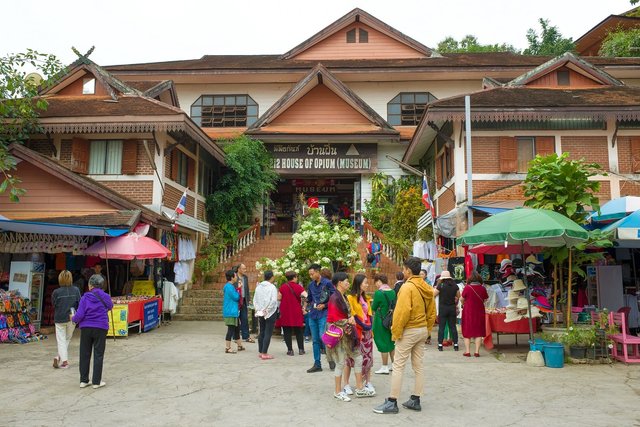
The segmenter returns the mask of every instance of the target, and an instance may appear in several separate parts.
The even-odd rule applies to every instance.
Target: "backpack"
[[[391,329],[393,320],[393,315],[397,299],[394,299],[392,303],[386,294],[386,292],[382,291],[383,296],[384,296],[387,301],[388,307],[389,307],[387,312],[382,319],[382,326],[387,329]]]

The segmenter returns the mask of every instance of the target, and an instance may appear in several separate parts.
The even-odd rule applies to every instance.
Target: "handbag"
[[[325,284],[320,292],[320,296],[319,299],[318,304],[325,304],[325,306],[328,302],[330,297],[330,293],[328,288]]]
[[[372,253],[368,253],[370,254],[367,254],[367,263],[372,264],[375,260],[375,255],[372,254]]]
[[[344,330],[338,326],[334,324],[329,324],[326,330],[321,338],[323,342],[327,348],[333,348],[338,345],[344,333]]]
[[[385,292],[383,292],[383,295],[387,301],[388,307],[389,307],[387,312],[382,319],[382,326],[385,328],[390,330],[392,326],[394,309],[395,309],[395,305],[397,300],[395,300],[391,302]]]

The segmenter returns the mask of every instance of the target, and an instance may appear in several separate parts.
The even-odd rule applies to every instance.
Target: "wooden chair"
[[[613,342],[612,357],[626,363],[640,363],[640,337],[636,337],[628,334],[625,315],[624,313],[613,312],[609,314],[609,320],[610,324],[614,324],[620,328],[620,333],[609,335],[609,337]]]
[[[625,323],[627,327],[626,332],[628,335],[629,333],[629,324],[628,326],[630,311],[631,311],[631,307],[625,306],[626,307],[622,307],[618,310],[616,311],[619,313],[623,313],[625,318]]]

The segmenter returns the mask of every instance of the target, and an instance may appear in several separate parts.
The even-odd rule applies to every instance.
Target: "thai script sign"
[[[307,169],[309,173],[359,172],[363,173],[374,172],[377,167],[377,144],[370,144],[328,143],[324,144],[302,143],[297,144],[285,143],[281,144],[265,144],[273,157],[273,165],[277,172],[301,172]]]

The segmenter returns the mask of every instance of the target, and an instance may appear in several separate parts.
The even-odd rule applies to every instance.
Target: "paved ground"
[[[468,359],[450,350],[441,353],[429,345],[425,358],[427,381],[420,414],[403,409],[398,415],[376,415],[371,410],[388,394],[390,376],[375,376],[374,381],[379,396],[343,403],[332,398],[333,376],[329,370],[311,375],[304,371],[312,365],[312,355],[286,357],[284,343],[276,336],[271,349],[276,358],[270,362],[257,359],[256,344],[248,344],[249,350],[232,356],[223,353],[224,325],[220,322],[174,322],[148,333],[107,342],[104,376],[107,386],[101,389],[80,389],[77,362],[79,335],[77,331],[70,349],[72,369],[54,370],[50,364],[56,352],[54,335],[41,342],[22,345],[0,345],[0,425],[62,425],[66,426],[93,425],[174,425],[275,426],[290,423],[315,426],[394,425],[518,426],[562,425],[567,426],[640,426],[640,366],[610,365],[565,365],[564,369],[532,368],[523,363],[525,347],[503,346],[504,353],[481,353],[481,357]],[[403,383],[403,399],[410,394],[413,376],[408,373]]]

